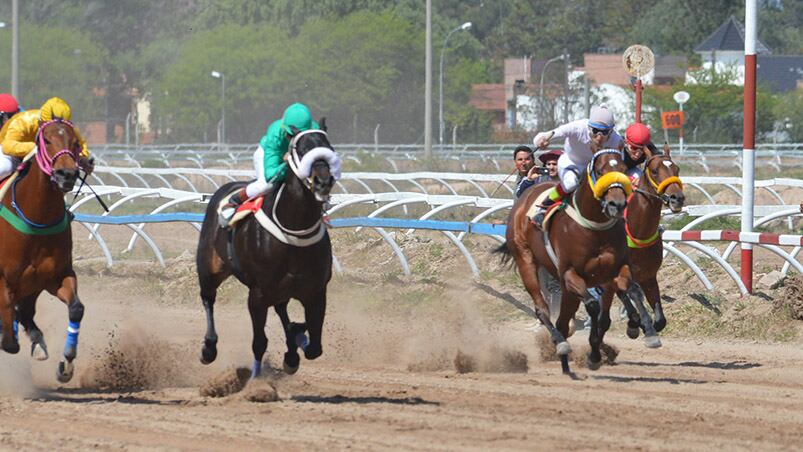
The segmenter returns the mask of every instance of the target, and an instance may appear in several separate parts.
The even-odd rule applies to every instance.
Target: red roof
[[[473,84],[469,104],[480,110],[491,111],[502,111],[506,110],[506,105],[505,84]]]

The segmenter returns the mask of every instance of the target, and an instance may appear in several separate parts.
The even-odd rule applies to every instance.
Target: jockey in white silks
[[[548,207],[563,200],[566,195],[572,193],[579,185],[580,177],[596,151],[603,149],[622,149],[624,139],[614,130],[615,122],[612,113],[607,107],[595,107],[591,109],[590,118],[576,120],[560,126],[551,131],[538,133],[533,140],[535,146],[542,149],[546,148],[550,142],[564,141],[564,153],[558,158],[558,175],[561,182],[551,189],[547,198],[535,213],[533,220],[538,228],[542,227],[543,220]]]

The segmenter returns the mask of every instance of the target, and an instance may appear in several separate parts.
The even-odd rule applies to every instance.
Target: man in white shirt
[[[533,141],[536,148],[545,149],[550,142],[564,142],[564,152],[558,160],[558,172],[561,182],[550,190],[547,200],[540,206],[533,219],[537,227],[541,228],[546,211],[549,206],[561,201],[566,195],[571,193],[579,186],[580,176],[593,157],[594,153],[602,149],[622,149],[624,139],[614,130],[615,122],[612,113],[607,107],[595,107],[591,109],[590,118],[569,122],[551,131],[538,133]]]

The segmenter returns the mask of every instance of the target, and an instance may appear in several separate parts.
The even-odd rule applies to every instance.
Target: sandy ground
[[[400,301],[398,306],[370,302],[371,294],[389,290],[352,280],[332,284],[323,357],[313,362],[303,360],[298,374],[289,377],[274,371],[239,393],[223,398],[202,397],[198,389],[220,374],[250,363],[250,325],[241,290],[230,284],[218,306],[219,360],[207,367],[197,360],[204,328],[203,312],[189,283],[186,294],[140,275],[127,278],[118,271],[81,277],[81,295],[87,307],[74,381],[62,387],[53,378],[66,324],[66,309],[49,296],[40,299],[38,320],[50,345],[51,359],[40,363],[27,357],[28,339],[21,339],[23,350],[18,356],[0,355],[0,431],[3,449],[121,449],[208,450],[284,448],[297,449],[591,449],[709,449],[791,450],[803,445],[803,350],[798,342],[784,344],[664,338],[664,348],[652,350],[614,330],[608,342],[621,349],[618,363],[592,372],[575,363],[576,378],[561,375],[558,362],[541,360],[532,320],[512,312],[510,306],[452,286],[445,287],[439,304]],[[269,315],[269,362],[278,364],[284,351],[275,315]],[[581,332],[570,339],[576,351],[582,351],[588,338]],[[257,402],[249,400],[276,390],[279,401]],[[352,296],[358,289],[368,295],[360,301]],[[463,357],[459,367],[454,363],[458,352]],[[522,355],[529,365],[522,373]]]

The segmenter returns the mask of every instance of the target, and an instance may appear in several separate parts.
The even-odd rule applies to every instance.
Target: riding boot
[[[543,223],[547,210],[548,212],[549,207],[557,203],[562,202],[563,198],[566,194],[561,185],[559,184],[551,189],[547,198],[538,208],[532,219],[538,229],[543,229]]]
[[[220,226],[224,228],[228,226],[229,222],[236,212],[239,206],[243,204],[248,198],[245,188],[243,188],[231,195],[227,203],[221,208],[220,215]]]

